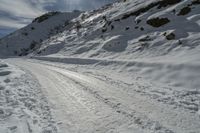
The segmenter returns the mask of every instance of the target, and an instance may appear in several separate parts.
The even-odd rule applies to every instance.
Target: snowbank
[[[130,75],[135,74],[140,75],[148,80],[153,81],[158,83],[162,83],[167,85],[177,87],[183,89],[189,88],[192,89],[199,89],[200,83],[199,84],[200,73],[197,72],[200,71],[200,64],[198,63],[192,63],[194,64],[186,62],[182,63],[177,62],[173,62],[169,60],[165,59],[165,63],[163,60],[159,61],[153,61],[156,59],[130,60],[118,60],[102,59],[80,58],[55,57],[51,57],[45,56],[43,57],[33,57],[31,58],[47,61],[64,63],[68,64],[87,65],[92,65],[106,67],[110,69],[114,69],[118,71],[121,71]]]
[[[3,133],[29,133],[34,132],[32,133],[52,132],[56,132],[57,130],[52,118],[48,104],[40,89],[41,89],[36,80],[27,72],[25,72],[16,67],[6,63],[2,61],[0,61],[0,132]]]

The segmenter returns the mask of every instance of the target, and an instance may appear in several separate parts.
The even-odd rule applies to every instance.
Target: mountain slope
[[[32,52],[35,54],[43,55],[58,54],[73,57],[84,57],[88,58],[92,57],[99,58],[116,58],[129,59],[141,57],[151,57],[170,54],[183,56],[186,50],[188,54],[193,54],[199,46],[200,16],[198,8],[199,8],[199,0],[159,0],[161,1],[152,0],[148,1],[144,0],[126,0],[105,6],[97,10],[83,13],[77,18],[73,20],[71,25],[66,24],[65,16],[68,16],[70,20],[78,16],[79,12],[73,14],[73,15],[61,13],[41,23],[34,23],[16,32],[11,35],[1,39],[1,46],[3,50],[1,53],[9,55],[25,55]],[[36,44],[42,44],[42,46],[35,47]],[[49,35],[52,31],[54,34]],[[27,48],[31,49],[35,50],[27,50]]]
[[[47,39],[61,31],[64,30],[63,27],[68,25],[71,19],[72,19],[78,16],[82,12],[76,11],[72,12],[65,13],[57,12],[52,12],[44,14],[44,15],[37,18],[29,25],[5,37],[0,40],[0,54],[3,55],[18,55],[23,56],[21,55],[26,55],[30,52],[39,47],[40,47],[40,44],[42,41]]]
[[[185,1],[177,0],[171,2],[167,0],[156,1],[154,0],[149,1],[133,0],[135,1],[127,0],[103,8],[95,11],[82,14],[80,17],[74,20],[78,24],[69,30],[64,31],[62,34],[57,35],[43,43],[42,47],[37,52],[41,55],[57,54],[71,57],[102,58],[129,59],[141,57],[151,57],[172,54],[183,56],[186,52],[189,54],[199,48],[199,42],[200,40],[199,35],[200,27],[199,0],[183,0]],[[52,52],[52,48],[57,48],[56,52]],[[63,42],[64,46],[60,47],[60,42]]]

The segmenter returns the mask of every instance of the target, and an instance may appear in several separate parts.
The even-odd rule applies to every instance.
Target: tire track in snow
[[[173,131],[161,125],[158,121],[154,121],[150,119],[146,116],[144,114],[140,114],[140,113],[121,104],[120,102],[116,103],[116,100],[114,103],[111,99],[107,98],[106,98],[100,94],[99,93],[98,91],[95,91],[94,86],[89,86],[80,81],[75,79],[77,76],[73,77],[75,78],[70,77],[71,75],[70,73],[69,76],[65,76],[67,75],[61,73],[61,72],[56,71],[56,69],[49,69],[55,71],[58,73],[58,74],[63,76],[63,78],[66,78],[72,80],[77,86],[77,84],[81,86],[82,87],[77,87],[86,91],[90,94],[92,94],[95,98],[99,100],[110,107],[111,108],[116,112],[121,115],[125,116],[128,119],[126,120],[131,120],[133,123],[142,128],[144,128],[152,131],[156,133],[157,132],[161,132],[173,133]],[[84,81],[87,81],[85,78]],[[82,79],[84,78],[80,78],[78,79]]]
[[[89,76],[56,67],[46,65],[42,65],[37,63],[30,63],[25,61],[21,61],[25,65],[29,64],[32,68],[26,68],[31,70],[32,72],[35,66],[38,70],[36,70],[36,76],[39,72],[42,76],[42,74],[47,73],[46,77],[51,77],[50,81],[58,81],[58,87],[63,89],[70,88],[69,83],[75,88],[71,90],[76,90],[78,94],[72,93],[71,94],[70,89],[64,91],[69,91],[72,97],[77,98],[82,97],[82,99],[79,99],[82,103],[88,106],[90,110],[88,111],[94,113],[94,117],[90,119],[95,123],[97,120],[95,128],[94,125],[89,127],[97,130],[96,131],[101,132],[107,132],[111,130],[113,131],[117,131],[118,127],[128,127],[128,125],[134,125],[149,132],[191,132],[200,131],[200,127],[199,118],[195,115],[184,111],[180,109],[175,109],[170,106],[157,102],[157,101],[139,93],[131,94],[131,96],[129,91],[124,91],[123,86],[117,87],[113,81],[111,85],[109,82],[105,82]],[[65,100],[66,104],[70,104],[71,103]],[[97,125],[105,122],[105,124],[98,126]],[[101,110],[101,107],[104,107],[105,111]],[[99,112],[95,114],[95,108]],[[94,131],[94,130],[88,128],[88,131]],[[49,81],[45,81],[48,85]],[[84,130],[78,129],[82,132]],[[97,116],[101,113],[100,117]],[[53,87],[50,89],[53,91]],[[79,104],[76,101],[75,104]],[[68,86],[66,88],[63,86]],[[74,113],[70,115],[75,115]],[[120,117],[120,119],[116,118]],[[77,120],[80,118],[76,118]],[[55,75],[57,78],[56,80]],[[60,79],[61,81],[57,80]]]

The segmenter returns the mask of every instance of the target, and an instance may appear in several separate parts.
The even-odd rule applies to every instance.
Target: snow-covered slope
[[[197,49],[199,49],[200,37],[200,21],[199,0],[163,0],[159,1],[155,0],[125,0],[127,1],[122,1],[95,11],[84,13],[78,18],[72,21],[77,22],[77,26],[72,27],[72,28],[45,41],[40,49],[35,53],[41,55],[47,55],[54,54],[74,57],[97,58],[122,59],[130,60],[134,58],[162,56],[170,54],[177,57],[187,56],[186,53],[189,55],[197,54]]]
[[[61,33],[54,36],[47,40],[42,42],[42,46],[31,54],[33,56],[46,56],[51,57],[51,60],[71,62],[88,62],[96,60],[100,62],[103,62],[102,65],[106,65],[110,64],[112,67],[116,67],[121,70],[127,71],[130,73],[137,73],[149,80],[166,84],[172,86],[183,88],[198,88],[200,85],[199,78],[200,58],[200,9],[200,0],[147,0],[124,0],[94,11],[84,13],[74,20],[75,25]]]
[[[75,12],[68,12],[64,13],[58,12],[51,12],[43,15],[37,18],[29,25],[5,37],[0,40],[0,55],[27,55],[27,53],[28,53],[39,47],[41,42],[46,39],[51,37],[51,36],[56,34],[64,30],[63,27],[64,27],[70,24],[70,20],[80,15],[81,12],[77,11],[73,11]]]
[[[78,16],[80,12],[70,13],[60,13],[41,23],[35,22],[24,28],[0,40],[1,53],[9,55],[18,55],[22,53],[30,53],[32,48],[38,49],[33,53],[40,55],[45,55],[56,54],[73,57],[84,57],[88,58],[91,57],[100,58],[131,59],[141,57],[151,57],[170,54],[178,56],[185,56],[185,51],[192,56],[198,48],[200,32],[200,23],[199,0],[159,0],[161,1],[153,0],[125,0],[100,8],[100,9],[84,13],[77,18],[73,20],[73,24],[65,23],[67,18],[68,21]],[[35,44],[42,43],[42,48],[34,47]],[[49,35],[52,31],[55,36]]]

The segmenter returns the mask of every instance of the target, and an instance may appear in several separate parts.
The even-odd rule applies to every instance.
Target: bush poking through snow
[[[178,16],[185,15],[186,15],[191,12],[191,8],[187,6],[187,7],[182,8],[178,14]]]
[[[180,0],[161,0],[150,4],[145,7],[141,8],[140,9],[133,12],[131,12],[126,14],[121,18],[122,20],[125,19],[129,18],[131,16],[139,16],[141,14],[146,12],[155,7],[159,8],[158,9],[172,5],[176,4],[182,1]]]
[[[115,29],[114,28],[114,25],[111,25],[111,30]]]
[[[170,33],[165,35],[167,40],[174,40],[176,36],[175,35],[174,33]]]
[[[32,41],[31,46],[30,44],[30,48],[31,50],[35,48],[37,43],[36,41]]]
[[[126,31],[130,29],[130,27],[126,27],[125,29]]]
[[[104,27],[102,30],[103,33],[107,31],[106,27],[105,29]]]
[[[140,27],[136,26],[135,29],[138,29]]]
[[[200,0],[193,0],[192,3],[192,5],[195,5],[200,4]]]
[[[31,30],[35,30],[35,28],[33,27],[31,27]]]
[[[153,40],[149,37],[151,36],[147,36],[145,37],[144,37],[138,40],[140,42],[144,42]]]
[[[23,32],[22,35],[27,36],[28,36],[28,33],[27,32]]]
[[[176,4],[182,1],[180,0],[163,0],[159,2],[159,6],[158,7],[159,9],[163,7],[167,7],[167,6]]]
[[[21,50],[21,54],[20,52],[19,56],[24,56],[28,55],[28,53],[29,49],[27,48],[22,48]]]
[[[102,18],[106,21],[107,21],[107,17],[106,16],[102,16]]]
[[[41,16],[36,18],[32,21],[33,23],[36,22],[40,23],[55,15],[59,14],[61,12],[55,11],[57,12],[49,12]]]
[[[167,18],[160,18],[156,17],[158,18],[154,18],[147,20],[147,24],[151,25],[153,27],[160,27],[170,22],[171,21]]]
[[[134,22],[137,24],[139,24],[142,20],[139,19]]]

